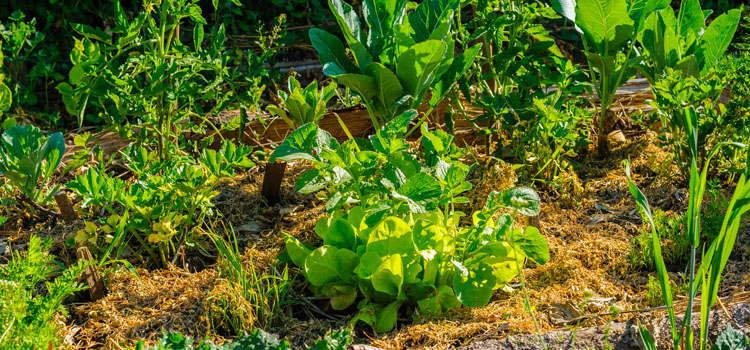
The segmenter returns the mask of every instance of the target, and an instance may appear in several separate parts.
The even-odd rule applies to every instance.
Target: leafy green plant
[[[65,151],[65,147],[61,133],[55,133],[49,136],[44,136],[41,130],[32,125],[10,127],[3,133],[0,142],[0,174],[4,175],[28,200],[35,202],[45,202],[54,190],[44,191],[44,184],[48,181],[59,164]]]
[[[7,349],[29,349],[54,348],[60,345],[60,339],[56,336],[59,326],[54,320],[59,312],[66,313],[62,304],[66,297],[87,288],[77,281],[88,263],[80,261],[75,265],[58,272],[53,263],[53,256],[47,253],[53,243],[48,239],[42,242],[36,235],[30,235],[27,252],[22,256],[19,252],[15,252],[7,266],[0,267],[0,323],[2,327],[0,335],[0,347]],[[39,293],[38,287],[43,282],[47,292]],[[52,280],[52,275],[58,275]]]
[[[36,30],[36,19],[34,18],[26,23],[25,16],[21,11],[17,10],[9,17],[9,22],[5,24],[0,23],[0,38],[5,44],[0,46],[0,61],[8,60],[6,64],[0,63],[0,69],[4,66],[7,73],[4,79],[0,79],[0,111],[4,106],[3,100],[7,94],[16,110],[16,114],[20,114],[20,107],[21,103],[35,104],[37,99],[34,93],[34,87],[26,85],[22,76],[24,71],[24,64],[37,47],[45,38],[45,34]],[[9,86],[11,91],[2,91]]]
[[[278,106],[270,105],[266,108],[273,114],[279,116],[288,124],[290,128],[295,129],[305,124],[312,123],[317,124],[324,116],[328,101],[335,96],[337,87],[336,83],[331,83],[319,90],[317,81],[314,81],[303,89],[298,81],[294,76],[290,76],[288,80],[288,87],[289,93],[280,90],[278,94],[282,103]]]
[[[656,100],[650,103],[659,111],[657,115],[663,126],[662,133],[659,137],[660,145],[670,147],[685,178],[689,178],[691,160],[694,156],[700,169],[706,161],[707,153],[716,135],[715,130],[720,132],[727,126],[726,114],[716,110],[718,99],[726,84],[724,80],[713,74],[709,74],[700,79],[692,76],[685,76],[679,71],[666,68],[666,73],[651,86]],[[691,152],[692,142],[697,142],[696,155]],[[684,122],[695,119],[694,125]],[[692,132],[689,128],[696,127],[696,132]],[[696,136],[695,140],[689,139]]]
[[[316,27],[309,31],[310,39],[324,65],[324,73],[359,95],[365,105],[376,128],[408,110],[417,108],[427,101],[427,94],[432,93],[428,103],[433,108],[445,98],[471,64],[478,53],[480,45],[473,46],[454,58],[454,42],[451,32],[452,21],[458,10],[459,0],[444,1],[437,0],[423,1],[411,12],[405,0],[379,1],[366,0],[362,3],[364,26],[353,7],[341,0],[329,0],[329,6],[335,17],[348,47],[355,61],[350,60],[343,42],[337,37]]]
[[[669,7],[669,0],[637,0],[633,1],[619,0],[553,0],[553,6],[575,25],[583,40],[590,78],[599,101],[598,149],[601,155],[608,153],[609,148],[606,129],[609,122],[609,109],[613,102],[617,88],[635,74],[635,64],[641,59],[632,57],[636,40],[632,40],[641,32],[646,15],[656,10]],[[624,55],[621,49],[627,48]]]
[[[740,350],[747,349],[748,345],[748,340],[746,336],[741,332],[734,329],[729,323],[726,328],[721,332],[717,338],[716,342],[712,348],[712,350]]]
[[[683,76],[702,77],[718,63],[729,46],[736,31],[740,17],[740,10],[734,9],[712,20],[709,26],[704,25],[708,15],[701,9],[700,0],[687,0],[681,2],[677,18],[674,10],[667,5],[662,9],[648,13],[643,24],[643,33],[637,38],[648,54],[647,65],[638,65],[639,70],[647,77],[651,84],[665,73],[668,67],[682,72]]]
[[[440,130],[432,132],[422,129],[422,143],[425,153],[417,154],[408,151],[410,147],[403,137],[410,122],[417,118],[417,111],[410,110],[392,120],[367,139],[353,138],[339,144],[331,135],[314,124],[303,125],[287,137],[271,155],[269,162],[281,161],[304,160],[312,163],[314,167],[300,175],[296,182],[296,189],[302,193],[312,193],[324,189],[322,196],[327,198],[326,209],[330,212],[347,205],[356,204],[366,207],[378,207],[385,212],[400,213],[410,212],[419,213],[434,211],[439,207],[468,201],[459,195],[470,189],[471,185],[465,181],[470,169],[456,159],[466,153],[452,144],[453,137]]]
[[[476,15],[465,25],[456,29],[462,42],[481,42],[483,50],[474,63],[469,74],[458,83],[465,98],[473,105],[483,109],[484,113],[470,121],[483,124],[478,129],[488,137],[488,144],[492,144],[492,137],[497,137],[496,155],[524,160],[533,157],[545,160],[557,150],[557,145],[547,148],[552,140],[549,134],[556,134],[561,144],[567,144],[568,135],[560,135],[561,132],[585,130],[578,127],[580,113],[557,113],[568,110],[567,106],[563,106],[568,98],[584,92],[585,73],[563,57],[556,44],[543,26],[544,22],[558,17],[552,8],[538,2],[498,1],[470,1],[462,4],[470,8]],[[469,88],[468,83],[476,84],[474,92]]]
[[[80,126],[87,117],[96,121],[102,118],[108,125],[139,124],[138,142],[155,147],[161,160],[173,153],[168,150],[186,143],[183,131],[202,131],[207,126],[214,127],[204,119],[206,114],[222,111],[242,94],[236,91],[227,65],[229,58],[224,52],[223,44],[226,37],[225,29],[220,26],[211,36],[209,45],[204,48],[204,19],[195,0],[165,0],[157,4],[145,1],[143,12],[130,21],[121,5],[116,2],[114,17],[116,26],[109,33],[86,25],[73,25],[73,29],[83,38],[77,39],[70,58],[74,65],[69,74],[69,81],[57,86],[69,113],[77,116]],[[188,18],[194,23],[192,45],[182,44],[179,27],[187,23]]]
[[[289,350],[291,348],[287,340],[279,340],[277,336],[267,333],[260,329],[256,329],[249,334],[244,335],[232,341],[227,341],[222,345],[214,345],[211,341],[207,340],[202,341],[196,346],[194,346],[194,340],[179,333],[164,333],[155,346],[147,348],[144,348],[143,342],[139,342],[136,346],[136,350]],[[316,341],[314,346],[307,349],[310,350],[345,350],[352,341],[350,330],[346,329],[327,333],[326,336]]]
[[[687,257],[689,242],[683,232],[686,228],[686,221],[684,217],[680,215],[669,215],[660,210],[656,210],[653,214],[653,220],[657,227],[656,229],[661,235],[662,254],[665,262],[673,265],[686,262]],[[640,267],[651,271],[655,266],[655,262],[651,239],[651,229],[645,224],[644,229],[635,237],[632,240],[628,256],[628,258],[635,267]]]
[[[377,332],[386,332],[394,329],[401,310],[418,310],[422,313],[439,314],[462,304],[471,307],[486,306],[496,289],[509,288],[507,284],[521,273],[520,267],[526,258],[543,265],[550,257],[545,237],[534,227],[515,228],[513,224],[517,214],[536,215],[539,211],[539,197],[531,188],[518,187],[501,193],[491,192],[484,208],[472,215],[473,226],[459,227],[460,213],[445,214],[440,211],[424,214],[410,214],[403,219],[359,206],[347,211],[339,210],[319,220],[314,230],[323,241],[323,245],[317,248],[304,245],[294,237],[287,236],[286,245],[289,258],[300,268],[316,294],[331,297],[332,309],[343,310],[357,303],[359,313],[349,322],[354,323],[361,321],[371,326]],[[510,209],[511,213],[496,216],[501,209]]]
[[[196,237],[192,230],[202,223],[205,217],[214,214],[211,199],[217,194],[213,189],[220,179],[233,176],[236,168],[253,168],[254,164],[249,158],[253,148],[245,146],[236,146],[226,141],[219,151],[205,150],[197,161],[191,157],[174,155],[165,160],[160,160],[156,152],[133,146],[123,152],[127,160],[126,165],[133,173],[138,181],[128,183],[107,173],[102,167],[94,167],[66,184],[82,201],[82,208],[87,209],[94,207],[104,209],[108,216],[102,219],[102,235],[95,234],[98,230],[91,225],[76,235],[76,243],[88,245],[94,252],[104,252],[110,249],[109,245],[116,245],[115,254],[119,255],[132,238],[136,238],[137,246],[131,246],[131,251],[147,253],[152,262],[165,267],[168,257],[176,253],[179,246],[194,246]],[[125,216],[130,218],[125,220],[124,234],[109,242],[107,235],[114,231],[113,223],[120,222]]]
[[[701,244],[701,205],[706,189],[708,166],[717,149],[728,144],[720,144],[712,150],[701,170],[699,171],[697,157],[698,152],[697,121],[695,114],[687,114],[683,121],[689,134],[688,138],[692,157],[690,175],[690,192],[688,209],[686,215],[688,221],[686,235],[690,244],[690,254],[688,270],[688,297],[687,310],[681,326],[678,327],[672,307],[673,301],[669,279],[661,251],[660,238],[647,199],[630,179],[630,167],[628,162],[626,169],[630,190],[642,212],[644,220],[648,220],[652,228],[652,241],[658,276],[661,287],[664,304],[669,308],[669,315],[674,348],[680,348],[680,344],[684,344],[686,349],[693,349],[694,335],[692,331],[692,312],[694,300],[697,295],[697,288],[701,287],[701,311],[699,344],[701,350],[707,349],[708,325],[710,310],[716,301],[722,272],[734,247],[742,216],[750,210],[750,182],[750,163],[746,164],[727,208],[721,228],[718,234],[708,247],[703,246],[703,253],[700,266],[696,272],[696,254]],[[641,328],[641,334],[645,341],[652,340],[645,329]],[[749,153],[750,148],[739,144]]]

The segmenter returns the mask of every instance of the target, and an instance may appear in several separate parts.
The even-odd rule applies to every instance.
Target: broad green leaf
[[[327,32],[317,28],[314,28],[309,30],[309,36],[312,44],[318,53],[322,64],[333,62],[347,73],[357,73],[359,70],[347,56],[345,47],[339,38]]]
[[[401,293],[401,289],[404,283],[404,267],[400,254],[393,254],[385,257],[381,263],[371,276],[373,286],[375,290],[396,297]]]
[[[702,73],[715,66],[730,44],[737,29],[741,13],[738,9],[733,9],[713,20],[700,39],[698,55],[698,60],[701,66]]]
[[[374,78],[376,89],[375,99],[380,103],[383,110],[388,115],[390,115],[391,107],[403,94],[403,88],[396,75],[380,63],[374,62],[367,65],[364,70],[365,74]]]
[[[460,1],[456,0],[425,0],[420,3],[415,10],[408,14],[410,24],[415,33],[414,36],[415,42],[419,43],[435,37],[433,35],[441,26],[445,28],[442,30],[446,32],[449,30],[451,21],[454,13],[458,10]]]
[[[415,253],[412,237],[412,231],[410,226],[402,220],[396,217],[388,217],[375,227],[370,233],[367,245],[366,252],[374,252],[383,257],[395,254],[411,254]]]
[[[321,246],[310,253],[305,260],[304,265],[305,274],[309,282],[314,286],[321,287],[329,283],[335,282],[340,280],[337,268],[338,268],[338,263],[336,260],[338,249],[332,246]]]
[[[351,283],[356,283],[356,278],[355,269],[359,263],[359,258],[356,253],[348,249],[339,249],[336,255],[337,269],[339,276],[344,282]]]
[[[295,189],[299,192],[303,194],[309,194],[324,188],[327,184],[327,183],[318,169],[311,169],[301,174],[297,179],[295,185]]]
[[[471,266],[466,266],[454,260],[452,262],[455,267],[455,272],[453,278],[453,287],[456,293],[456,296],[463,305],[470,307],[481,307],[487,305],[492,296],[496,281],[492,267],[482,261]]]
[[[373,327],[376,332],[383,333],[389,332],[395,328],[396,322],[398,317],[398,313],[400,309],[403,302],[401,301],[394,301],[382,309],[378,311],[375,322],[374,327]]]
[[[557,11],[558,13],[562,15],[573,23],[577,22],[576,21],[576,0],[550,0],[551,7]]]
[[[549,260],[550,256],[549,248],[545,237],[541,234],[537,228],[531,226],[527,226],[522,230],[519,229],[513,230],[510,239],[514,247],[520,251],[525,256],[539,265],[543,265]]]
[[[625,0],[578,0],[576,6],[576,25],[583,31],[585,39],[596,48],[596,52],[607,56],[612,55],[617,52],[624,43],[631,39],[633,27],[633,20],[629,17],[628,12],[627,4]]]
[[[459,307],[461,303],[457,298],[452,288],[447,285],[442,285],[437,288],[437,290],[433,296],[419,300],[418,303],[420,310],[433,315],[439,315],[451,309]]]
[[[364,99],[371,100],[379,92],[374,78],[368,75],[348,73],[347,74],[332,76],[340,83],[348,87]]]
[[[687,37],[688,31],[692,31],[695,34],[699,34],[705,26],[705,20],[699,0],[681,0],[678,18],[678,28],[677,32],[683,37]]]
[[[355,302],[358,295],[358,290],[356,286],[346,285],[340,286],[333,286],[332,289],[333,295],[331,299],[331,305],[334,310],[343,310],[349,307]]]
[[[417,98],[426,93],[427,88],[432,82],[436,80],[434,73],[445,56],[447,46],[445,42],[434,40],[430,40],[413,45],[398,58],[396,73],[404,88],[405,93]]]
[[[540,210],[540,199],[536,191],[528,187],[515,187],[503,192],[503,201],[504,205],[515,210],[524,215],[529,216],[535,216],[539,214]]]
[[[45,179],[51,177],[53,173],[60,163],[65,152],[65,146],[62,134],[58,132],[51,135],[46,142],[47,142],[47,148],[46,152],[43,156],[45,163],[44,167],[45,167],[43,175]]]
[[[338,248],[354,249],[356,242],[356,234],[354,229],[350,223],[346,220],[341,218],[338,218],[333,221],[326,234],[324,244],[334,246]]]
[[[285,241],[285,245],[289,256],[294,264],[304,269],[306,259],[312,252],[312,250],[306,247],[300,242],[295,238],[291,236],[286,236]]]
[[[442,194],[442,190],[440,184],[435,178],[424,173],[420,173],[415,176],[409,178],[403,185],[398,188],[397,192],[405,197],[417,202],[427,201],[437,199]]]

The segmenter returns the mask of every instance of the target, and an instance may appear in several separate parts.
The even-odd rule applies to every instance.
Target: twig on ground
[[[58,219],[62,219],[62,215],[53,211],[47,209],[43,207],[25,195],[20,193],[19,197],[20,201],[22,201],[28,204],[41,213],[47,216],[52,217]]]

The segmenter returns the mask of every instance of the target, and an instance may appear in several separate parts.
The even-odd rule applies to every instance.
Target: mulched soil
[[[668,154],[653,144],[655,136],[652,132],[629,133],[629,141],[613,144],[611,156],[603,160],[588,156],[558,181],[560,187],[538,189],[542,198],[541,214],[528,222],[539,227],[549,242],[552,259],[544,266],[527,265],[523,272],[529,288],[529,296],[543,332],[570,327],[601,326],[611,321],[625,322],[635,317],[646,319],[660,317],[663,311],[609,315],[612,306],[625,311],[650,308],[646,296],[649,271],[636,269],[628,258],[632,238],[643,228],[635,203],[628,191],[622,160],[631,158],[634,178],[654,207],[665,211],[682,212],[687,206],[687,190],[676,169],[667,162]],[[194,253],[167,269],[151,271],[138,269],[138,277],[117,265],[102,272],[109,294],[94,303],[81,294],[68,304],[69,314],[62,335],[73,349],[121,349],[133,346],[138,339],[152,345],[163,330],[178,331],[196,338],[208,337],[220,342],[229,332],[211,332],[211,310],[217,308],[217,301],[231,293],[232,286],[223,278],[209,247],[207,256]],[[294,191],[294,179],[308,166],[292,162],[282,185],[282,203],[268,207],[258,195],[263,173],[263,165],[218,185],[219,196],[214,200],[223,223],[232,225],[244,250],[243,259],[260,273],[277,273],[284,268],[276,259],[283,249],[283,231],[313,245],[321,242],[313,232],[314,223],[324,214],[323,202],[310,195],[300,195]],[[400,321],[395,332],[376,336],[368,327],[358,327],[356,342],[386,349],[443,349],[514,334],[536,332],[531,317],[524,311],[522,291],[518,287],[512,294],[498,291],[488,306],[474,309],[462,308],[434,318],[417,316]],[[328,330],[345,327],[347,315],[331,311],[326,301],[312,296],[302,278],[296,276],[290,296],[293,302],[264,329],[288,339],[295,348],[310,345]],[[61,261],[70,262],[73,258],[63,242],[84,225],[79,221],[68,223],[35,222],[26,213],[14,210],[12,220],[1,228],[0,242],[12,242],[14,248],[21,247],[30,233],[52,237],[56,243],[55,252]],[[527,183],[516,175],[508,164],[484,158],[476,151],[482,162],[472,175],[475,189],[471,191],[472,202],[459,209],[468,212],[481,206],[488,192]],[[721,296],[744,295],[750,290],[750,230],[743,227],[722,283]],[[291,267],[289,275],[297,275],[297,267]],[[251,324],[254,315],[244,315]],[[234,300],[239,310],[243,302]]]

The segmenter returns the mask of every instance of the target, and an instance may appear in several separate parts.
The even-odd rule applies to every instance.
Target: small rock
[[[625,142],[628,140],[627,139],[621,130],[616,130],[609,133],[608,136],[609,139],[616,142]]]
[[[251,233],[256,234],[262,232],[265,227],[265,226],[262,222],[256,221],[252,221],[248,223],[243,225],[242,225],[237,228],[238,232],[243,233]]]

